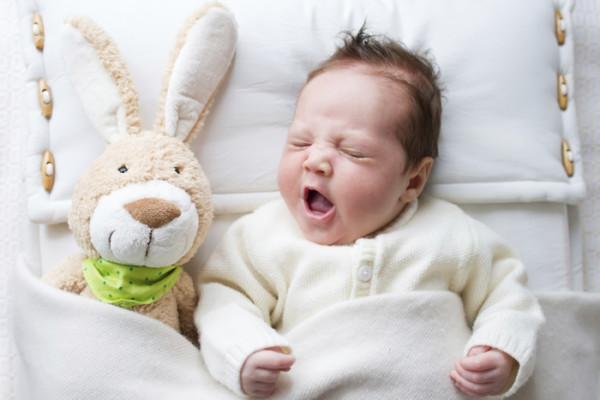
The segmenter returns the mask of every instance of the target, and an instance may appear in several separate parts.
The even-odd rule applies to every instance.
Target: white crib
[[[237,53],[232,68],[193,147],[212,185],[216,221],[199,252],[186,267],[194,277],[232,220],[277,196],[276,173],[279,152],[294,109],[296,96],[309,71],[332,50],[341,30],[356,30],[365,20],[372,31],[385,33],[415,49],[429,49],[440,67],[445,99],[440,151],[427,191],[431,194],[454,202],[504,236],[528,266],[530,288],[537,293],[548,320],[539,339],[538,363],[533,378],[515,397],[526,399],[600,399],[600,293],[600,266],[594,242],[598,238],[597,175],[596,104],[600,89],[592,78],[598,77],[598,41],[584,36],[598,33],[600,4],[568,0],[510,0],[491,2],[476,0],[256,0],[222,0],[235,15],[239,25]],[[0,321],[12,319],[11,341],[16,342],[17,354],[6,344],[0,357],[10,369],[0,380],[8,385],[0,393],[11,398],[74,398],[96,387],[106,399],[127,393],[104,386],[95,377],[83,385],[74,380],[101,370],[104,378],[120,377],[139,390],[131,398],[218,398],[219,388],[204,375],[199,352],[153,321],[97,303],[69,296],[40,284],[39,277],[64,257],[79,251],[65,223],[73,188],[80,173],[105,147],[89,123],[64,71],[60,57],[59,29],[66,14],[87,14],[107,30],[119,46],[138,85],[144,124],[152,124],[162,72],[177,29],[188,13],[199,6],[199,1],[133,1],[19,0],[16,7],[3,0],[2,8],[19,17],[17,24],[0,16],[4,31],[19,29],[20,48],[13,47],[1,88],[13,97],[6,103],[2,144],[2,166],[8,168],[9,186],[2,182],[3,242],[21,225],[11,213],[20,211],[17,204],[23,204],[23,226],[19,240],[11,239],[5,260],[14,266],[1,284],[13,288],[9,299],[15,314],[0,310]],[[107,360],[88,360],[83,352],[90,343],[75,339],[68,359],[54,343],[53,334],[73,338],[94,334],[91,327],[124,319],[144,335],[140,342],[151,340],[163,345],[164,376],[151,372],[129,376],[130,357],[120,358],[118,371],[106,372]],[[44,115],[39,98],[40,78],[51,92],[52,116]],[[34,20],[43,25],[44,46],[36,49],[32,31]],[[52,156],[52,187],[43,181],[41,166],[47,165],[47,150]],[[157,363],[153,355],[145,355],[136,362]],[[24,76],[24,84],[8,81],[14,77]],[[73,376],[63,368],[68,365],[78,372]],[[21,148],[20,163],[12,152]],[[153,382],[140,390],[141,382]],[[21,52],[24,62],[14,59]]]

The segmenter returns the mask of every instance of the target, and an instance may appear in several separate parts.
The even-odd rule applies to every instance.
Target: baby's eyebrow
[[[290,126],[287,134],[288,138],[292,137],[301,137],[312,138],[312,136],[311,132],[304,124],[300,123],[292,123]]]
[[[286,139],[286,143],[293,145],[303,145],[310,144],[314,141],[313,140],[312,136],[302,133],[295,133],[290,131],[287,136]]]
[[[365,133],[361,131],[357,131],[349,130],[344,133],[340,133],[340,137],[339,139],[340,143],[346,143],[366,145],[373,144],[377,144],[380,142],[379,140],[364,134]]]
[[[304,129],[300,127],[296,127],[292,126],[289,130],[287,135],[289,139],[290,138],[294,137],[295,138],[304,137],[308,138],[312,137],[307,129]]]

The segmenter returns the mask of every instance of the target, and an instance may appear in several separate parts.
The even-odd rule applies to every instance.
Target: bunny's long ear
[[[231,12],[218,3],[210,3],[189,17],[180,31],[162,82],[161,96],[158,113],[154,128],[157,132],[178,138],[187,143],[191,140],[202,124],[213,100],[215,94],[228,70],[235,52],[237,37],[237,25]]]
[[[62,57],[71,83],[78,95],[89,118],[94,126],[109,143],[127,135],[138,134],[141,130],[141,119],[137,91],[128,69],[116,45],[106,32],[90,19],[82,16],[74,16],[67,19],[61,30]]]

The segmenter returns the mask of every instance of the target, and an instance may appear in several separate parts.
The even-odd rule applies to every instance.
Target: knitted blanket
[[[22,357],[23,369],[20,374],[19,398],[36,399],[162,399],[231,399],[236,397],[209,376],[199,350],[173,330],[157,321],[120,308],[54,289],[41,283],[23,259],[14,268],[15,341]],[[386,295],[338,305],[317,314],[287,334],[298,360],[290,372],[283,375],[275,399],[457,399],[464,398],[454,387],[448,375],[454,361],[460,357],[469,333],[465,323],[459,298],[446,292],[428,301],[408,295]],[[598,378],[600,367],[600,294],[565,293],[538,293],[547,320],[539,337],[537,364],[533,376],[512,399],[563,399],[594,400],[599,396]]]
[[[291,371],[283,377],[281,387],[275,398],[280,399],[407,399],[416,400],[447,399],[467,399],[454,385],[449,377],[454,362],[460,358],[470,334],[459,297],[448,292],[433,292],[427,295],[412,292],[399,295],[380,295],[338,304],[319,313],[287,334],[297,360]]]

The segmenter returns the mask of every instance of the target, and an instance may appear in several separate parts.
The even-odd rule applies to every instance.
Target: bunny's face
[[[184,143],[177,139],[147,132],[140,135],[125,138],[114,143],[84,172],[75,190],[69,224],[80,247],[90,256],[96,258],[100,256],[108,260],[122,264],[160,267],[172,264],[182,264],[192,256],[203,239],[212,220],[212,212],[209,184],[195,156]]]
[[[93,126],[109,143],[105,152],[82,174],[73,195],[69,224],[77,243],[89,257],[106,259],[121,264],[155,267],[184,263],[192,257],[202,241],[212,221],[212,208],[209,184],[188,144],[201,126],[233,59],[237,37],[237,28],[232,14],[222,5],[209,2],[188,17],[178,35],[163,77],[154,131],[143,131],[137,91],[133,80],[116,44],[101,27],[87,17],[75,16],[68,18],[61,31],[61,54],[71,83],[81,99],[82,105]]]

